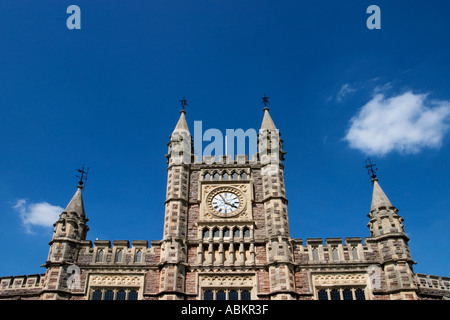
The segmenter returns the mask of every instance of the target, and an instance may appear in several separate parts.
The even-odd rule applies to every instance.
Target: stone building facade
[[[44,274],[1,277],[0,299],[15,299],[130,300],[353,300],[450,299],[450,278],[415,273],[402,218],[383,191],[377,179],[373,179],[373,192],[368,224],[371,235],[363,240],[358,237],[301,240],[291,237],[289,227],[283,163],[285,153],[280,135],[266,106],[258,139],[258,153],[250,159],[246,156],[205,157],[200,161],[194,157],[191,137],[183,109],[169,142],[167,187],[163,239],[149,242],[145,240],[94,240],[87,240],[88,227],[82,194],[82,186],[78,187],[72,199],[55,223]]]

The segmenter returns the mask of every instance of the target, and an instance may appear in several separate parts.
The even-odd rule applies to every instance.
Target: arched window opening
[[[353,295],[350,289],[349,290],[348,288],[343,290],[343,300],[353,300]]]
[[[101,248],[99,251],[98,249],[97,255],[96,262],[102,262],[103,260],[103,251]]]
[[[142,251],[140,250],[139,249],[136,253],[135,262],[141,262],[142,256]]]
[[[102,298],[102,291],[100,290],[95,290],[92,295],[92,300],[101,300]]]
[[[116,258],[115,260],[116,262],[120,262],[122,261],[122,257],[123,253],[122,249],[119,249],[116,254]]]
[[[104,301],[105,300],[113,300],[114,298],[114,292],[111,290],[107,290],[105,293]]]
[[[126,296],[126,292],[123,290],[119,290],[116,295],[116,300],[125,300]]]
[[[251,300],[250,291],[246,290],[243,290],[241,293],[241,300]]]
[[[138,300],[137,297],[138,299],[138,294],[136,290],[131,290],[128,295],[128,300]]]
[[[203,299],[206,300],[213,300],[213,292],[210,290],[208,290],[204,292]]]
[[[328,300],[328,295],[326,291],[327,290],[322,289],[318,291],[318,299],[321,300]]]

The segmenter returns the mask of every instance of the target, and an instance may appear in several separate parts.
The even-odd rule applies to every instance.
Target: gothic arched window
[[[352,251],[353,259],[353,260],[357,260],[359,259],[358,252],[356,247],[353,247]]]
[[[103,260],[103,251],[101,248],[99,251],[98,249],[96,260],[96,262],[102,262]]]
[[[95,290],[92,295],[92,300],[101,300],[102,298],[102,291],[100,290]]]
[[[231,290],[229,293],[229,300],[238,300],[238,292],[235,290]]]
[[[219,238],[219,229],[218,228],[214,228],[213,231],[213,238]]]
[[[353,300],[353,295],[350,289],[347,288],[343,290],[343,300]]]
[[[203,299],[206,300],[213,300],[213,292],[210,290],[208,290],[204,292],[204,294]]]
[[[336,289],[332,289],[334,290],[331,290],[330,294],[331,300],[340,300],[340,292]]]
[[[220,180],[220,176],[219,173],[215,172],[213,176],[213,180],[216,181]]]
[[[318,299],[321,300],[328,300],[328,295],[326,291],[327,290],[322,289],[318,291]]]
[[[119,290],[118,292],[117,290],[116,299],[117,300],[125,300],[126,296],[126,292],[123,290]]]
[[[236,172],[232,172],[232,176],[231,174],[232,180],[238,180],[238,174]]]
[[[230,232],[228,228],[226,226],[223,230],[223,237],[228,237],[230,236]]]
[[[119,262],[123,261],[122,260],[122,256],[123,252],[122,249],[119,249],[116,254],[116,260],[114,261]]]
[[[235,228],[233,231],[233,237],[235,238],[239,238],[240,236],[240,230],[239,228]]]
[[[217,290],[216,296],[216,300],[226,300],[226,295],[224,291],[223,290],[219,290],[218,292]]]
[[[209,173],[206,173],[204,176],[204,180],[208,181],[209,179],[210,181],[210,177],[211,177]]]
[[[228,180],[229,177],[227,172],[226,172],[222,175],[222,179],[224,180]]]
[[[209,230],[210,229],[206,228],[204,229],[203,230],[202,237],[205,238],[209,238]]]
[[[251,300],[250,291],[246,290],[243,290],[241,293],[241,300]]]
[[[246,180],[247,178],[247,174],[244,172],[242,172],[241,175],[241,179]]]
[[[141,262],[142,256],[142,251],[140,250],[139,249],[136,253],[135,262]]]
[[[246,229],[245,227],[243,231],[244,233],[244,237],[246,238],[250,237],[250,229],[246,227]]]
[[[365,300],[365,297],[364,290],[360,288],[359,288],[355,290],[355,294],[356,300]]]
[[[338,261],[339,259],[339,257],[338,252],[336,248],[333,248],[332,252],[333,258],[334,261]]]
[[[105,293],[104,300],[113,300],[114,298],[114,292],[111,290],[107,290]]]
[[[128,300],[137,300],[138,296],[138,294],[136,290],[131,290],[128,295]]]

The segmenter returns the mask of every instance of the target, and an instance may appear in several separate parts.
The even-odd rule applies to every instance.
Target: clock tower
[[[287,201],[285,192],[282,142],[279,132],[271,118],[267,106],[268,98],[264,97],[263,121],[258,135],[258,152],[249,159],[248,155],[224,156],[205,156],[201,159],[194,158],[192,143],[193,139],[189,131],[183,102],[180,118],[169,140],[167,191],[165,205],[164,235],[161,247],[160,299],[211,299],[218,300],[295,299],[293,256],[293,250],[291,246],[287,213]]]

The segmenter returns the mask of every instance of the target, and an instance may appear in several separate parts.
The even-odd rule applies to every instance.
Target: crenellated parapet
[[[377,260],[373,258],[373,253],[371,245],[367,243],[363,243],[361,237],[347,237],[344,241],[340,238],[328,238],[324,239],[320,238],[308,238],[304,245],[302,239],[293,239],[292,244],[294,252],[294,260],[300,265],[344,264],[359,263],[375,263]]]
[[[80,248],[77,263],[80,267],[116,267],[114,266],[127,267],[155,266],[159,263],[161,248],[160,241],[152,241],[150,247],[147,240],[133,240],[130,247],[130,241],[126,240],[116,240],[112,241],[112,246],[110,240],[95,240],[92,247],[92,242],[88,241]]]
[[[20,299],[31,299],[38,300],[44,285],[45,274],[33,274],[31,275],[7,276],[0,278],[0,299],[15,299],[20,297]]]
[[[427,300],[450,300],[450,278],[446,277],[416,273],[415,277],[421,298]]]

